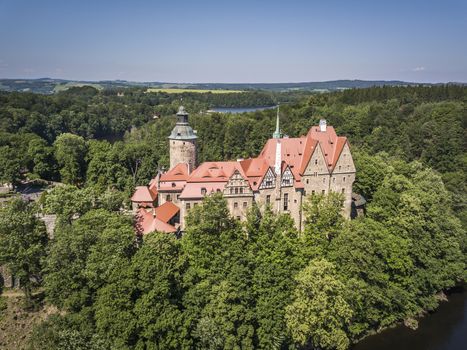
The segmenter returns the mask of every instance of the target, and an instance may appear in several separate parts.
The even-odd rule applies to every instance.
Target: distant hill
[[[354,88],[364,88],[387,85],[394,86],[421,85],[433,85],[431,84],[423,84],[412,82],[408,82],[393,80],[340,80],[317,82],[281,83],[179,83],[157,82],[134,82],[122,80],[102,81],[77,81],[60,79],[44,78],[39,79],[0,79],[0,90],[9,91],[31,92],[45,94],[51,94],[62,91],[74,86],[81,86],[88,85],[93,86],[99,89],[116,89],[134,87],[163,88],[163,89],[174,88],[204,90],[214,90],[218,89],[229,90],[257,90],[280,91],[290,91],[299,90],[306,91],[323,92]]]

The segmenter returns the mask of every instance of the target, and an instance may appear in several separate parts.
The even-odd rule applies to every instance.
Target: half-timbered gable
[[[269,167],[263,179],[259,188],[260,190],[263,189],[274,188],[275,186],[276,177],[271,167]]]

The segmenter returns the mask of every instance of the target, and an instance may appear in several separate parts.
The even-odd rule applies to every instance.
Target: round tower
[[[183,106],[180,106],[177,115],[177,122],[169,137],[170,151],[170,169],[180,163],[184,163],[188,164],[188,171],[191,172],[196,168],[197,162],[197,138],[196,133],[189,124],[188,119],[189,114],[185,110]]]

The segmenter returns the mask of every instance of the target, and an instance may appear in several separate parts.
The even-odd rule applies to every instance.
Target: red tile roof
[[[140,208],[136,216],[136,229],[139,234],[147,234],[156,231],[169,233],[173,233],[177,231],[175,227],[163,221],[158,218],[153,215],[153,210],[146,211],[144,208]]]
[[[227,182],[236,169],[238,170],[243,177],[246,178],[246,176],[239,162],[235,161],[223,161],[221,162],[204,162],[193,171],[187,181],[188,182]]]
[[[161,175],[160,177],[160,181],[186,181],[189,175],[188,170],[188,165],[185,163],[179,163],[174,167],[167,172]]]
[[[227,182],[197,182],[191,183],[193,182],[188,182],[185,187],[180,196],[180,199],[199,199],[204,197],[202,191],[203,187],[206,191],[206,195],[208,195],[217,192],[222,192]]]
[[[133,202],[152,202],[156,199],[157,195],[157,189],[153,188],[153,190],[151,190],[146,186],[137,186],[135,192],[131,198],[132,203]]]
[[[156,218],[166,223],[170,221],[180,210],[178,206],[177,206],[171,202],[165,202],[165,203],[155,209]]]
[[[247,180],[254,191],[258,189],[269,168],[274,169],[277,142],[281,142],[281,172],[289,167],[293,175],[295,188],[303,188],[302,176],[315,150],[319,147],[323,153],[329,170],[333,170],[347,141],[346,137],[337,137],[333,126],[327,126],[324,132],[317,126],[313,126],[308,132],[306,136],[295,138],[269,139],[264,146],[258,157],[237,161],[207,162],[200,164],[190,175],[187,164],[180,163],[166,173],[152,180],[149,187],[138,186],[131,200],[141,204],[154,202],[158,191],[175,191],[180,192],[180,199],[197,199],[203,197],[202,188],[206,189],[206,194],[224,190],[225,185],[233,174],[238,171],[243,178]],[[180,211],[178,207],[171,202],[167,202],[155,209],[154,213],[139,209],[139,223],[144,234],[156,230],[166,232],[176,232],[175,228],[167,223]]]

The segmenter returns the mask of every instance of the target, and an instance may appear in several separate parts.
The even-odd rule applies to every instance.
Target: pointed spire
[[[280,106],[278,103],[277,110],[276,125],[276,129],[274,133],[273,134],[273,138],[275,139],[279,139],[281,138],[280,125],[279,114],[280,110]]]

